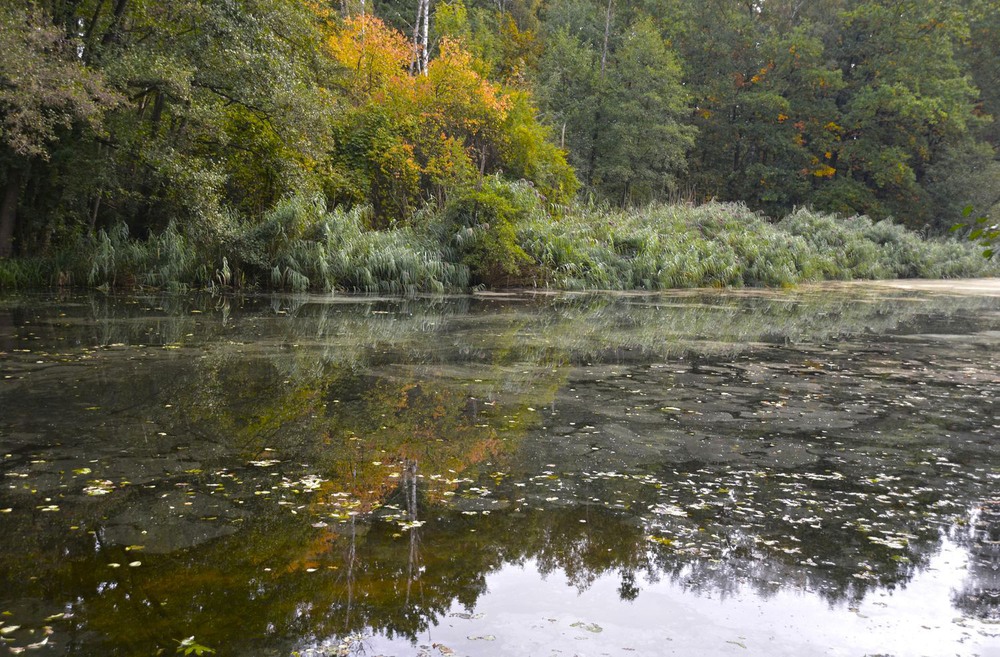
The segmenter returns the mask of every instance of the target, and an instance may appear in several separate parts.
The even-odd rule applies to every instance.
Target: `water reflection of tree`
[[[968,566],[966,579],[961,588],[953,592],[952,602],[962,613],[985,621],[996,622],[1000,621],[1000,499],[986,498],[971,509],[967,525],[957,536],[957,542],[968,551]]]
[[[594,506],[574,504],[545,509],[470,515],[432,503],[414,462],[408,463],[387,501],[399,500],[403,517],[352,516],[323,530],[310,527],[315,515],[292,515],[276,507],[260,506],[243,532],[171,555],[142,555],[143,569],[111,571],[99,561],[130,559],[123,546],[105,547],[96,557],[84,536],[70,549],[49,547],[37,541],[15,547],[0,539],[4,554],[28,548],[45,574],[45,585],[35,585],[40,596],[58,593],[80,601],[73,609],[80,632],[101,632],[112,645],[127,646],[137,654],[152,654],[182,631],[234,655],[274,648],[284,652],[330,636],[340,637],[373,631],[414,641],[460,604],[471,612],[487,589],[487,577],[512,564],[533,563],[542,574],[564,573],[570,584],[583,591],[600,578],[617,577],[621,599],[635,599],[651,583],[665,576],[692,590],[725,593],[746,585],[764,593],[778,589],[774,583],[828,593],[831,601],[850,594],[853,578],[846,572],[802,567],[795,558],[759,551],[741,539],[734,525],[728,552],[704,557],[645,540],[647,529],[630,513]],[[983,569],[970,573],[972,598],[961,593],[955,604],[974,604],[973,614],[996,609],[988,594],[996,581],[991,562],[983,561]],[[975,538],[990,557],[989,541],[996,540],[995,520],[976,521]],[[886,554],[881,561],[871,562],[885,582],[906,576]],[[426,523],[403,531],[401,524]]]
[[[496,304],[471,312],[472,302],[369,301],[348,307],[285,300],[194,306],[177,299],[173,309],[151,299],[132,306],[106,298],[87,309],[99,322],[66,329],[54,310],[37,323],[35,314],[19,311],[49,341],[74,333],[79,344],[193,343],[174,361],[170,400],[185,410],[169,429],[195,437],[195,450],[206,465],[225,463],[275,445],[288,463],[307,463],[330,481],[316,498],[347,488],[359,503],[359,514],[317,531],[308,520],[259,503],[240,534],[164,556],[148,555],[145,570],[122,570],[128,585],[108,576],[100,560],[129,561],[122,545],[95,550],[91,541],[68,538],[47,542],[40,531],[31,543],[10,543],[25,532],[10,532],[3,547],[4,581],[26,581],[25,545],[45,577],[31,591],[39,597],[66,596],[81,601],[76,611],[80,632],[98,632],[145,655],[191,633],[236,655],[253,641],[282,645],[293,637],[342,635],[369,629],[412,639],[438,621],[457,603],[472,609],[486,589],[487,577],[506,565],[534,562],[542,573],[562,572],[581,591],[601,577],[617,576],[622,599],[634,599],[648,583],[667,576],[693,589],[726,592],[747,585],[766,595],[779,582],[820,592],[835,601],[906,581],[937,545],[933,536],[920,536],[901,552],[873,544],[852,527],[790,529],[779,517],[767,517],[747,531],[721,501],[684,521],[719,536],[717,552],[687,551],[645,540],[660,525],[643,510],[659,500],[631,491],[638,504],[630,513],[579,504],[583,496],[540,510],[467,515],[442,503],[457,484],[429,484],[417,471],[484,477],[515,449],[529,403],[540,408],[552,399],[565,362],[620,362],[700,349],[688,339],[712,335],[739,351],[744,341],[814,339],[874,326],[884,330],[929,309],[921,304],[812,299],[793,304],[721,298],[664,310],[655,299],[582,298],[546,304],[537,315],[518,304]],[[995,524],[983,510],[970,526],[986,528],[968,539],[978,564],[955,605],[981,615],[996,614]],[[104,399],[164,421],[162,372],[133,368],[102,383]],[[756,538],[777,539],[792,534],[830,565],[802,566],[801,557],[761,548]],[[154,493],[131,490],[90,507],[85,527],[96,526],[120,504],[141,504]],[[404,531],[397,519],[380,519],[371,512],[396,494],[402,502]],[[957,313],[975,302],[937,300],[931,309]],[[909,534],[924,521],[917,515],[911,522],[894,519],[892,529]],[[851,567],[862,560],[873,578],[859,581]],[[402,465],[399,481],[375,461]],[[775,489],[755,502],[759,509],[783,493]],[[123,434],[121,450],[135,453],[132,434]],[[849,473],[864,478],[878,474],[855,465]],[[163,487],[184,483],[164,476]],[[613,499],[606,490],[590,497]]]
[[[161,346],[220,341],[220,349],[235,338],[271,343],[275,340],[321,347],[324,363],[358,366],[371,362],[387,346],[421,359],[440,350],[442,343],[429,338],[444,337],[457,353],[476,354],[483,346],[471,332],[515,329],[520,360],[560,353],[560,357],[595,357],[610,350],[639,348],[661,355],[701,352],[726,343],[733,352],[753,343],[819,342],[844,334],[889,331],[923,314],[952,315],[996,306],[992,300],[972,297],[925,297],[917,304],[906,293],[805,290],[797,292],[738,294],[685,292],[672,295],[575,295],[510,301],[461,297],[404,300],[356,297],[347,301],[305,296],[227,297],[207,295],[85,296],[66,306],[62,302],[29,297],[0,300],[0,311],[11,313],[19,327],[27,320],[36,339],[56,336],[69,345],[101,346],[111,344]]]
[[[409,548],[407,564],[405,605],[409,605],[413,584],[419,580],[421,568],[419,551],[420,523],[418,512],[417,477],[418,463],[416,459],[408,459],[404,462],[401,486],[405,501],[405,514],[406,522],[403,527],[408,531],[409,539]]]

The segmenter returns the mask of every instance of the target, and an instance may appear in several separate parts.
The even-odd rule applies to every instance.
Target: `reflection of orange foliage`
[[[363,514],[373,510],[399,486],[403,460],[417,461],[424,472],[445,476],[434,484],[439,494],[456,486],[446,480],[447,476],[456,477],[471,466],[499,455],[510,445],[497,437],[496,429],[467,412],[467,393],[462,389],[429,389],[420,383],[411,381],[400,385],[380,384],[369,391],[363,408],[330,418],[326,436],[333,450],[339,441],[345,452],[321,474],[326,481],[314,499],[313,514],[348,517],[350,511]]]
[[[322,520],[328,527],[315,527],[286,554],[287,572],[335,568],[353,532],[352,516],[358,516],[358,531],[366,529],[371,520],[364,517],[392,500],[401,505],[398,494],[407,484],[407,463],[414,465],[421,496],[420,510],[445,501],[464,483],[484,475],[476,467],[488,463],[495,480],[502,479],[504,457],[515,449],[521,432],[538,420],[538,413],[527,411],[525,401],[515,398],[503,402],[495,398],[487,403],[474,397],[483,394],[465,384],[444,382],[438,377],[432,377],[433,385],[416,372],[395,372],[394,376],[381,378],[375,383],[364,381],[364,396],[350,404],[336,403],[320,411],[317,405],[301,411],[312,419],[320,448],[314,461],[321,469],[315,472],[323,481],[317,490],[285,489],[287,509],[308,518],[310,524]],[[351,387],[355,382],[335,379],[337,385]],[[297,496],[308,508],[305,512],[294,502]],[[403,509],[390,512],[404,514]]]
[[[399,398],[394,408],[398,411],[406,409],[409,405],[409,393],[416,388],[416,384],[406,384],[401,388]]]

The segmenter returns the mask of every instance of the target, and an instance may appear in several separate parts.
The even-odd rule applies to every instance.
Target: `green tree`
[[[823,28],[800,11],[801,4],[777,0],[765,4],[713,0],[688,4],[671,30],[686,63],[685,80],[694,95],[692,120],[700,136],[691,157],[691,174],[687,181],[699,198],[744,201],[753,207],[776,214],[796,204],[804,203],[833,172],[829,164],[831,144],[837,137],[830,123],[838,116],[834,98],[842,86],[840,72],[828,67],[820,34]]]
[[[982,128],[984,137],[995,148],[1000,148],[1000,121],[994,118],[1000,116],[1000,12],[993,0],[963,0],[962,5],[968,25],[968,31],[959,42],[958,54],[979,93],[976,109],[977,114],[995,117]]]
[[[7,190],[16,188],[20,179],[28,193],[20,203],[27,216],[47,218],[48,226],[33,225],[30,232],[37,234],[59,222],[68,231],[88,230],[125,222],[137,236],[160,229],[172,221],[188,225],[192,231],[211,229],[231,210],[257,217],[290,190],[319,188],[330,135],[330,110],[334,100],[322,81],[332,76],[332,64],[320,52],[323,17],[296,0],[238,0],[233,2],[124,0],[53,0],[49,15],[37,10],[4,10],[3,50],[19,56],[4,58],[5,100],[6,122],[20,121],[20,131],[5,129],[5,140],[11,146],[5,160]],[[47,165],[25,167],[25,156]],[[104,130],[96,140],[98,123]]]
[[[694,130],[684,122],[688,96],[681,84],[681,66],[650,18],[627,10],[618,18],[613,2],[602,5],[568,0],[554,8],[554,23],[547,37],[537,79],[539,102],[544,115],[570,151],[572,160],[587,188],[605,198],[620,204],[633,204],[667,197],[676,189],[678,177],[686,167],[686,152],[694,142]]]
[[[32,166],[39,167],[52,158],[53,148],[76,127],[86,128],[90,137],[100,131],[105,111],[118,103],[118,97],[107,89],[100,75],[88,69],[74,53],[78,45],[53,24],[51,16],[33,3],[18,7],[6,4],[0,6],[0,52],[4,53],[0,65],[0,171],[5,182],[0,214],[0,258],[12,255],[14,236],[18,226],[18,207],[24,183]]]
[[[952,4],[899,0],[892,2],[854,2],[841,16],[835,43],[828,47],[842,70],[845,86],[838,98],[841,134],[830,164],[837,170],[831,184],[815,196],[817,206],[841,212],[863,212],[876,217],[893,216],[916,228],[934,222],[933,205],[927,186],[932,165],[953,145],[964,143],[980,120],[974,115],[977,92],[955,58],[955,42],[965,35],[964,17]]]

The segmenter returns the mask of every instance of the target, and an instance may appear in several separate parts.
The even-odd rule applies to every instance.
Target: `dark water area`
[[[369,655],[845,655],[1000,656],[1000,297],[906,291],[852,284],[770,292],[699,291],[656,295],[502,295],[413,299],[300,296],[15,296],[0,299],[0,654],[292,656]]]

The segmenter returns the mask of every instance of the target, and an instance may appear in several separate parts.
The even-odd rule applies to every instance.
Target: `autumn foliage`
[[[482,176],[500,172],[532,182],[542,195],[553,201],[565,201],[576,189],[576,180],[561,151],[546,141],[546,131],[538,122],[527,95],[486,79],[480,71],[483,65],[457,40],[444,38],[425,75],[410,73],[411,47],[403,35],[372,15],[350,17],[328,39],[329,52],[343,68],[340,82],[352,105],[338,117],[336,133],[340,136],[333,156],[332,197],[345,202],[371,201],[379,225],[408,220],[425,200],[444,202],[449,194],[475,186]]]

